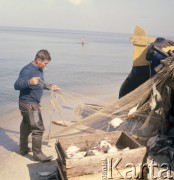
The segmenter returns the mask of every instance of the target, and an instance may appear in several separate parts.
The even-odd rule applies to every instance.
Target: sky
[[[0,0],[0,26],[11,27],[24,27],[37,28],[60,29],[94,31],[109,32],[128,33],[132,33],[136,25],[143,27],[149,34],[153,34],[164,35],[172,36],[174,32],[174,17],[173,12],[174,4],[174,0]]]

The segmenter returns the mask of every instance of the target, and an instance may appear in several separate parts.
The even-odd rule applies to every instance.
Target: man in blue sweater
[[[15,90],[20,90],[19,101],[19,108],[23,117],[20,127],[20,152],[23,156],[32,150],[28,147],[28,137],[31,132],[32,134],[32,144],[33,158],[37,161],[45,162],[48,161],[52,160],[52,156],[47,156],[43,153],[41,149],[42,145],[42,138],[44,130],[45,130],[41,114],[40,105],[40,101],[43,93],[43,89],[53,90],[59,90],[58,86],[54,85],[50,85],[44,84],[43,70],[48,64],[51,60],[50,54],[47,50],[41,49],[43,50],[38,51],[36,55],[34,60],[30,63],[28,65],[24,66],[20,72],[19,76],[14,85]]]

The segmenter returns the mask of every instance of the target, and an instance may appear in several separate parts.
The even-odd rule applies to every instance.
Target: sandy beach
[[[0,123],[0,137],[1,135],[0,146],[1,161],[0,166],[0,178],[6,180],[14,179],[17,180],[34,180],[39,179],[39,175],[37,174],[38,172],[49,171],[55,171],[56,169],[56,164],[55,160],[57,155],[56,156],[55,146],[56,138],[52,139],[49,139],[49,143],[48,144],[48,139],[46,137],[48,133],[48,126],[44,135],[43,146],[43,152],[48,155],[52,155],[54,157],[53,161],[45,163],[41,163],[34,161],[32,157],[32,153],[29,153],[29,154],[25,156],[21,156],[19,153],[19,129],[21,118],[20,114],[17,110],[15,116],[11,117],[2,123],[2,120]],[[29,146],[31,147],[31,139],[29,142]]]
[[[19,153],[19,128],[21,120],[21,116],[19,111],[16,106],[13,112],[4,116],[0,122],[0,137],[1,135],[0,144],[0,152],[1,156],[0,171],[0,178],[4,180],[12,180],[10,179],[19,180],[40,180],[40,179],[44,180],[44,178],[40,177],[38,173],[43,172],[55,172],[57,167],[56,161],[57,155],[55,148],[55,144],[57,140],[60,135],[59,132],[65,127],[58,126],[52,123],[50,125],[50,116],[49,107],[46,103],[48,99],[43,98],[43,113],[44,122],[46,130],[44,134],[42,150],[47,155],[52,155],[54,159],[50,162],[43,163],[37,162],[33,160],[32,153],[27,154],[29,155],[21,156]],[[153,158],[154,162],[160,165],[165,162],[168,162],[168,157],[164,156],[154,156],[150,155],[150,160],[148,157],[146,161],[150,164]],[[103,99],[105,102],[110,103],[114,100],[114,96],[106,99]],[[71,129],[71,133],[77,133],[77,129]],[[31,137],[29,137],[29,145],[31,148]],[[172,169],[172,177],[173,175],[173,160],[171,165]],[[66,110],[69,109],[67,105],[64,113],[67,114]],[[59,121],[59,117],[55,113],[55,117]],[[155,168],[155,172],[158,173],[158,168]],[[68,119],[70,119],[70,115],[69,113]],[[96,98],[96,94],[93,98],[94,99]],[[69,134],[68,131],[65,133]],[[47,109],[44,107],[47,106]],[[81,97],[76,97],[79,98]]]
[[[50,124],[50,120],[56,120],[60,119],[57,113],[53,113],[52,119],[50,119],[50,113],[49,104],[50,96],[46,97],[43,97],[42,106],[42,113],[46,130],[45,131],[43,139],[43,144],[42,148],[43,152],[47,155],[52,155],[54,159],[50,162],[42,163],[34,161],[32,157],[32,152],[25,156],[21,156],[19,152],[19,130],[21,119],[22,118],[19,110],[18,109],[17,104],[13,111],[7,114],[1,118],[0,125],[0,137],[1,135],[0,144],[0,152],[1,156],[0,171],[0,178],[6,180],[12,180],[10,179],[19,180],[35,180],[39,179],[38,172],[47,172],[49,171],[54,172],[56,169],[56,162],[57,154],[55,149],[55,145],[57,138],[56,136],[59,136],[59,132],[63,127],[58,126],[51,123]],[[103,98],[103,102],[110,102],[114,97],[108,98],[108,95],[103,95],[96,96],[96,94],[91,94],[93,95],[89,95],[93,100],[97,99],[101,99]],[[73,110],[72,110],[66,106],[65,110],[63,117],[64,118],[66,113],[68,114],[66,118],[70,120],[74,118],[72,116]],[[78,97],[78,103],[86,102],[85,101],[89,102],[92,100],[87,100],[87,96],[82,97],[80,96]],[[72,105],[72,102],[69,102],[73,109],[77,104]],[[31,137],[29,137],[29,145],[31,148]],[[67,109],[70,109],[71,114],[66,112]],[[106,98],[107,96],[107,100],[104,100]],[[80,98],[82,98],[81,100],[80,102]]]

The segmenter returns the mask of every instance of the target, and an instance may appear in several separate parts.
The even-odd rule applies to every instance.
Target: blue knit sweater
[[[42,84],[34,85],[30,85],[28,84],[28,80],[29,80],[33,77],[40,77],[42,81],[44,81],[43,74],[43,70],[38,68],[31,63],[27,64],[29,65],[24,66],[20,72],[19,76],[14,85],[15,90],[20,90],[19,99],[21,101],[27,103],[40,103],[40,102],[43,92],[44,85]]]

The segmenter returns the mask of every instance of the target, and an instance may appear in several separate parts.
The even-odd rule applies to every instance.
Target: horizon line
[[[5,29],[3,30],[8,29],[6,30],[12,29],[16,29],[21,30],[19,29],[24,30],[45,30],[49,31],[47,30],[54,31],[72,31],[87,32],[99,33],[103,33],[118,34],[132,34],[130,33],[120,32],[106,31],[90,30],[84,30],[72,29],[68,29],[52,28],[44,28],[40,27],[42,28],[36,27],[27,27],[17,26],[19,27],[13,26],[1,26],[0,24],[0,29]]]

